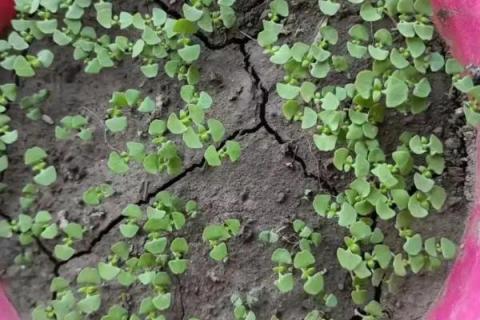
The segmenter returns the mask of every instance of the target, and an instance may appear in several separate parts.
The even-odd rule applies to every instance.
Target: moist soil
[[[106,159],[112,150],[123,149],[125,142],[144,138],[149,123],[181,108],[178,82],[162,75],[151,81],[145,81],[137,62],[127,61],[98,75],[85,75],[80,62],[73,61],[71,49],[52,49],[57,57],[51,69],[41,71],[34,79],[19,80],[6,73],[1,74],[0,82],[17,81],[21,96],[26,96],[44,88],[50,90],[50,97],[42,107],[43,113],[57,123],[66,115],[82,114],[89,117],[95,130],[93,142],[83,143],[79,141],[56,142],[54,135],[54,126],[42,120],[34,122],[28,119],[18,105],[12,104],[8,111],[13,127],[19,130],[19,140],[9,149],[10,167],[2,179],[10,187],[0,198],[3,216],[14,218],[19,211],[18,200],[22,186],[31,180],[31,171],[22,164],[25,148],[39,146],[49,151],[49,158],[57,169],[59,177],[56,183],[41,194],[37,209],[49,210],[57,220],[67,219],[87,226],[87,236],[78,245],[74,258],[66,263],[56,261],[51,254],[55,243],[43,241],[33,246],[34,254],[33,265],[25,269],[11,263],[21,249],[16,241],[0,240],[0,277],[8,286],[10,296],[24,319],[30,319],[29,313],[34,304],[49,300],[49,285],[52,278],[60,275],[72,280],[83,267],[94,265],[108,254],[110,246],[120,239],[118,228],[121,210],[129,203],[147,205],[158,191],[169,191],[186,200],[198,200],[201,212],[180,232],[190,243],[190,268],[186,274],[174,280],[174,305],[167,319],[180,320],[195,316],[201,319],[233,319],[230,297],[233,293],[249,294],[258,300],[253,307],[258,319],[269,319],[274,315],[283,320],[301,320],[317,304],[304,293],[299,282],[293,292],[282,296],[275,287],[270,257],[276,246],[265,246],[257,240],[259,232],[268,229],[282,229],[280,246],[292,246],[289,240],[295,236],[290,223],[297,218],[303,219],[322,232],[322,243],[315,251],[318,269],[326,269],[326,288],[337,295],[340,304],[329,314],[336,320],[354,319],[355,306],[350,303],[350,281],[347,273],[338,266],[335,253],[343,241],[344,231],[332,221],[315,217],[310,201],[305,199],[305,191],[339,193],[351,180],[351,176],[337,172],[331,162],[331,154],[318,152],[312,142],[311,134],[286,121],[281,113],[281,102],[275,92],[275,84],[283,75],[282,70],[271,64],[253,38],[259,32],[267,3],[261,1],[237,0],[238,27],[226,33],[198,37],[197,41],[203,46],[201,63],[202,88],[213,96],[215,104],[208,116],[221,120],[226,128],[226,136],[240,141],[243,150],[240,162],[224,164],[217,168],[205,167],[201,153],[186,150],[185,155],[185,171],[176,177],[148,175],[139,167],[132,168],[126,176],[113,175],[106,168]],[[434,133],[445,142],[447,169],[438,181],[449,194],[444,210],[422,221],[417,228],[425,237],[439,235],[460,241],[471,197],[474,152],[473,133],[466,127],[461,110],[461,97],[451,92],[448,76],[434,73],[431,77],[433,92],[430,108],[422,115],[410,116],[391,114],[380,129],[382,146],[387,150],[395,149],[401,132]],[[387,310],[389,319],[421,319],[440,291],[450,264],[444,264],[440,270],[407,277],[394,296],[384,287],[376,294]],[[105,133],[103,121],[112,92],[136,87],[156,100],[157,109],[153,115],[131,114],[126,134],[112,136]],[[214,263],[208,256],[208,249],[201,237],[204,226],[227,218],[239,218],[242,222],[242,233],[229,242],[230,259],[224,264]],[[311,40],[322,18],[315,0],[297,0],[291,2],[291,16],[285,41]],[[96,208],[85,206],[80,199],[85,189],[105,182],[112,183],[116,193]],[[103,294],[105,305],[114,303],[122,292],[126,298],[126,305],[134,310],[145,293],[141,287],[132,287],[126,293],[114,286],[107,286]],[[347,9],[332,21],[342,36],[358,19]],[[150,10],[153,5],[159,5],[177,17],[181,2],[168,3],[121,5],[132,11]],[[344,83],[351,80],[362,66],[358,65],[348,72],[326,80],[330,83]],[[393,247],[401,246],[391,225],[385,224],[386,241]],[[54,43],[38,43],[39,47],[55,48]],[[101,319],[98,314],[90,319]]]

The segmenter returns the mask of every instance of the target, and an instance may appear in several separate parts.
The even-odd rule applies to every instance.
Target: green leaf
[[[373,255],[375,259],[379,264],[382,269],[386,269],[388,268],[393,257],[393,255],[389,247],[385,245],[381,244],[375,246],[373,251]]]
[[[68,260],[72,257],[75,252],[75,250],[69,246],[61,244],[63,245],[58,244],[60,245],[56,245],[54,249],[54,256],[58,259],[62,261],[66,261]]]
[[[22,77],[32,77],[36,74],[32,67],[30,63],[22,56],[17,56],[14,61],[13,67],[17,76]]]
[[[88,295],[77,303],[77,306],[79,310],[88,315],[93,313],[97,311],[100,308],[101,304],[101,297],[98,293],[93,295]]]
[[[213,225],[208,225],[204,230],[202,235],[202,239],[205,241],[209,240],[212,241],[224,240],[228,238],[228,233],[224,226],[215,224]]]
[[[175,22],[175,23],[173,27],[173,31],[176,33],[187,34],[195,34],[198,29],[196,25],[192,22],[186,19],[180,19]]]
[[[362,258],[358,255],[353,253],[349,250],[346,250],[342,248],[338,248],[337,251],[337,258],[341,266],[345,269],[349,271],[352,271],[359,266],[362,261]]]
[[[395,189],[390,191],[394,202],[400,210],[403,210],[407,208],[408,206],[409,197],[410,197],[407,191],[402,189]]]
[[[116,117],[108,119],[105,122],[106,127],[113,133],[117,133],[122,132],[127,128],[127,117],[125,116],[119,116],[121,117]]]
[[[40,235],[43,239],[47,239],[50,240],[55,238],[58,234],[58,228],[56,224],[52,224],[45,228]]]
[[[111,281],[112,280],[118,275],[121,270],[121,269],[109,263],[100,262],[98,265],[98,272],[101,278],[107,281]]]
[[[441,210],[446,200],[447,196],[446,192],[444,188],[438,186],[434,186],[430,192],[429,195],[429,200],[433,208],[437,210]]]
[[[338,223],[339,225],[344,227],[348,227],[354,223],[356,221],[357,217],[357,213],[355,209],[348,203],[344,202],[339,213],[339,219]]]
[[[285,293],[292,291],[294,287],[295,281],[292,273],[287,273],[283,274],[279,274],[278,278],[275,282],[275,284],[280,291],[280,292]]]
[[[289,11],[288,2],[285,0],[274,0],[270,3],[270,7],[271,9],[274,13],[283,17],[288,17],[289,13]]]
[[[437,257],[438,256],[437,251],[436,239],[433,237],[428,239],[427,239],[424,244],[425,250],[429,255],[433,257]]]
[[[277,49],[270,59],[271,63],[278,64],[282,65],[288,62],[288,61],[291,57],[291,54],[289,46],[287,44],[283,44],[278,50]]]
[[[236,141],[230,140],[226,142],[226,152],[230,160],[230,161],[235,162],[240,158],[241,152],[241,147],[239,143]]]
[[[394,258],[393,265],[395,274],[402,277],[406,276],[407,272],[405,266],[406,262],[405,261],[402,257],[402,254],[397,254]]]
[[[146,78],[155,78],[158,74],[159,69],[159,65],[158,63],[154,63],[152,64],[142,65],[140,68],[142,72]]]
[[[413,237],[407,238],[407,240],[403,246],[404,251],[408,253],[410,255],[414,256],[418,254],[422,251],[423,247],[423,242],[422,238],[419,234],[415,234]]]
[[[138,111],[146,113],[149,113],[154,111],[156,106],[155,103],[155,101],[149,97],[146,97],[142,102],[138,108]]]
[[[328,16],[333,16],[337,13],[340,8],[340,3],[335,2],[327,0],[328,1],[319,0],[319,5],[321,12]]]
[[[34,165],[43,160],[47,157],[46,153],[42,148],[38,147],[34,147],[27,149],[24,156],[24,163],[29,166],[30,166]]]
[[[180,56],[185,62],[190,64],[198,59],[200,55],[200,49],[201,51],[200,45],[192,45],[190,46],[186,46],[183,48],[178,50],[178,53]]]
[[[368,238],[372,234],[371,227],[361,220],[354,223],[350,226],[350,231],[351,233],[356,239],[361,240]]]
[[[198,134],[194,131],[192,127],[188,127],[186,131],[183,134],[183,140],[188,148],[194,149],[198,149],[203,147],[203,145]]]
[[[442,255],[446,260],[451,260],[455,257],[456,253],[456,246],[451,240],[442,237],[440,242]]]
[[[46,168],[41,170],[34,178],[35,183],[36,183],[43,186],[48,186],[52,184],[56,181],[57,177],[56,169],[52,166],[50,166]]]
[[[182,121],[180,121],[175,113],[171,113],[167,121],[167,126],[168,130],[174,134],[181,134],[187,131],[187,127],[184,125]]]
[[[385,185],[387,188],[391,188],[395,186],[398,182],[398,181],[392,174],[387,164],[378,164],[372,171],[372,173],[376,176],[377,176],[381,183]]]
[[[333,135],[327,135],[322,133],[321,135],[316,134],[313,136],[314,142],[317,148],[321,151],[331,151],[335,149],[337,138],[337,136]]]
[[[340,102],[336,96],[336,95],[330,92],[328,92],[322,100],[322,108],[325,110],[336,110],[340,104]]]
[[[307,129],[316,126],[318,117],[317,112],[312,109],[308,107],[305,107],[304,109],[304,113],[302,119],[302,129]]]
[[[415,187],[419,190],[423,192],[427,193],[432,190],[432,189],[434,185],[434,181],[431,179],[430,179],[419,173],[415,173],[414,175],[414,179]]]
[[[291,255],[287,249],[281,248],[277,248],[273,253],[271,259],[274,262],[285,265],[291,265],[292,263],[292,259]]]
[[[105,28],[110,29],[112,25],[112,3],[108,2],[102,2],[96,3],[94,5],[97,14],[96,17],[99,24]]]
[[[370,2],[366,2],[362,4],[360,11],[360,15],[364,21],[371,22],[380,20],[382,17],[381,10],[383,9],[382,7],[378,8],[374,7]]]
[[[189,246],[188,248],[188,244],[185,238],[175,238],[172,242],[170,247],[171,251],[182,255],[188,252]]]
[[[209,119],[207,122],[210,134],[214,142],[217,142],[221,141],[225,133],[225,129],[222,123],[219,121],[215,119]]]
[[[395,217],[395,211],[389,207],[387,203],[382,199],[378,199],[376,203],[376,211],[379,217],[383,220],[388,220],[394,217]]]
[[[281,98],[288,100],[296,98],[299,95],[300,91],[300,87],[289,84],[280,83],[276,83],[276,88],[277,92]]]
[[[127,163],[124,158],[119,155],[116,151],[114,151],[110,153],[107,163],[108,168],[113,171],[113,172],[118,174],[122,174],[126,173],[129,169],[129,167]]]
[[[228,250],[226,244],[223,242],[221,242],[213,247],[209,254],[210,257],[216,261],[223,261],[227,258],[228,254]]]
[[[298,269],[305,269],[314,264],[315,263],[315,259],[311,252],[307,250],[302,250],[295,255],[294,262],[294,267]]]
[[[417,193],[416,193],[410,197],[408,204],[408,208],[412,216],[416,218],[423,218],[427,216],[428,214],[428,210],[423,206],[422,205],[417,198]]]
[[[168,263],[168,265],[172,273],[177,275],[185,273],[188,267],[188,260],[184,259],[173,259],[175,260],[170,260]]]
[[[14,31],[10,33],[8,37],[8,42],[16,51],[20,51],[25,50],[29,48],[29,44],[15,31]]]
[[[196,8],[185,3],[182,7],[183,14],[186,19],[190,21],[195,22],[201,19],[204,13],[204,11]]]
[[[308,294],[313,295],[317,295],[323,291],[324,289],[324,278],[323,276],[319,271],[312,276],[308,278],[304,285],[304,291]]]
[[[367,70],[363,70],[358,73],[355,82],[355,88],[364,99],[368,99],[370,97],[372,88],[373,88],[373,81],[375,77],[375,74],[371,71]]]
[[[414,95],[421,98],[427,98],[430,94],[432,89],[430,83],[427,78],[422,78],[415,86],[413,92]]]
[[[225,27],[228,28],[232,28],[235,23],[236,19],[235,12],[230,6],[226,6],[220,5],[220,16]]]
[[[167,244],[167,238],[163,237],[162,238],[154,239],[146,242],[144,246],[145,250],[155,255],[157,255],[161,254],[165,251]]]
[[[385,89],[386,99],[386,106],[390,108],[396,107],[402,104],[407,101],[408,97],[408,88],[407,84],[403,81],[394,76],[389,78],[386,90]]]
[[[215,147],[212,145],[210,145],[206,150],[204,154],[204,157],[207,162],[209,166],[220,166],[221,164],[221,162],[219,154]]]
[[[152,12],[153,22],[154,26],[159,27],[164,25],[167,20],[167,15],[165,11],[160,8],[154,8]]]
[[[43,67],[47,68],[50,67],[54,59],[54,54],[49,50],[45,49],[40,51],[39,51],[37,55],[38,60],[39,60]]]
[[[126,238],[133,238],[137,233],[139,229],[139,225],[138,227],[137,225],[132,223],[127,223],[129,224],[121,224],[119,228],[122,235]]]
[[[10,224],[5,220],[0,220],[0,238],[10,238],[13,234]]]
[[[284,115],[287,120],[291,121],[297,115],[297,111],[298,113],[300,107],[297,101],[293,100],[289,100],[285,102],[282,108],[283,115]],[[479,122],[480,124],[480,119]]]

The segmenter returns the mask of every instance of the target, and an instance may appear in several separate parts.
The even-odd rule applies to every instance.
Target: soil
[[[213,169],[204,166],[201,153],[189,151],[185,154],[185,172],[175,177],[149,175],[140,168],[134,168],[124,177],[111,174],[106,167],[106,159],[112,150],[124,148],[125,141],[141,140],[150,120],[164,116],[181,107],[177,82],[163,75],[146,82],[136,63],[129,61],[95,76],[83,74],[81,63],[73,61],[71,50],[55,49],[55,64],[48,70],[43,70],[33,79],[19,82],[21,96],[29,95],[44,87],[50,91],[50,97],[41,110],[56,123],[66,115],[82,114],[89,117],[95,128],[94,141],[87,143],[54,141],[54,126],[41,121],[29,121],[17,105],[10,106],[8,113],[19,132],[19,139],[9,150],[11,164],[2,181],[11,187],[0,198],[3,216],[14,217],[19,210],[17,201],[23,185],[31,180],[31,173],[23,164],[24,149],[37,145],[46,149],[59,174],[57,184],[43,191],[38,208],[50,211],[58,220],[62,217],[88,226],[88,237],[78,245],[74,260],[61,264],[52,257],[53,243],[44,241],[34,246],[34,266],[24,269],[12,264],[13,258],[22,250],[15,241],[0,240],[0,278],[8,284],[11,296],[23,319],[29,319],[29,311],[36,303],[48,300],[50,279],[58,275],[73,279],[82,267],[96,264],[119,237],[120,212],[129,203],[148,204],[156,193],[163,190],[169,191],[186,200],[193,199],[200,204],[200,214],[180,233],[189,240],[191,266],[186,274],[176,279],[174,290],[175,303],[167,319],[180,320],[195,316],[201,319],[233,319],[230,297],[233,293],[251,294],[259,298],[253,309],[259,319],[269,319],[274,315],[283,320],[300,320],[316,305],[303,291],[299,283],[292,294],[280,295],[275,287],[270,257],[275,247],[262,245],[257,239],[259,231],[284,227],[284,239],[294,235],[288,223],[300,217],[322,232],[322,243],[316,250],[318,268],[327,270],[327,290],[336,294],[340,302],[330,315],[335,320],[354,319],[354,307],[350,302],[349,276],[336,264],[335,250],[343,242],[343,230],[333,222],[315,217],[310,202],[304,199],[305,191],[337,193],[342,191],[352,177],[340,174],[332,167],[330,154],[316,151],[310,134],[287,122],[281,114],[281,103],[275,92],[275,82],[282,77],[282,71],[270,63],[256,42],[244,35],[254,36],[259,30],[266,3],[252,0],[238,0],[239,28],[225,33],[197,39],[202,45],[202,88],[213,96],[215,104],[209,116],[221,120],[225,125],[228,137],[238,139],[243,149],[240,162]],[[445,142],[447,169],[439,180],[449,194],[445,209],[419,224],[418,230],[426,236],[441,235],[460,241],[468,211],[465,199],[471,201],[474,146],[472,130],[466,128],[461,109],[461,96],[449,93],[450,83],[446,75],[436,74],[432,76],[433,96],[430,108],[423,115],[413,116],[390,114],[381,130],[382,144],[388,151],[395,147],[400,132],[434,133]],[[383,288],[378,295],[393,320],[421,319],[440,290],[449,267],[446,263],[439,271],[407,277],[395,296]],[[156,99],[158,109],[154,116],[133,114],[129,118],[129,129],[124,135],[106,135],[103,120],[112,91],[136,88]],[[229,242],[230,258],[226,264],[214,263],[208,256],[208,249],[200,237],[204,226],[231,217],[241,219],[243,228],[241,234]],[[287,26],[291,32],[284,40],[308,39],[314,35],[321,17],[315,0],[292,0],[292,22]],[[99,207],[86,207],[80,200],[86,188],[105,182],[111,182],[116,192]],[[355,19],[347,11],[333,21],[338,30],[346,31]],[[134,286],[127,293],[129,307],[137,306],[144,291]],[[104,288],[105,301],[114,302],[120,291],[115,286]],[[178,15],[180,2],[158,3],[172,15]],[[347,73],[328,80],[340,83],[350,79]],[[393,246],[400,245],[393,232],[386,240]],[[12,75],[2,73],[0,80],[13,81]],[[148,10],[142,5],[129,5],[133,10]],[[54,47],[50,42],[38,46]]]

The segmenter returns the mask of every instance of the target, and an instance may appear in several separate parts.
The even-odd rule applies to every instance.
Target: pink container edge
[[[469,217],[466,222],[466,226],[459,253],[455,262],[450,271],[441,293],[438,298],[432,306],[425,319],[430,320],[480,320],[480,180],[477,173],[476,175],[474,204],[471,209]],[[476,147],[476,173],[480,172],[480,130],[477,130]]]
[[[16,310],[10,301],[7,295],[4,284],[0,282],[0,320],[20,320],[20,318]]]

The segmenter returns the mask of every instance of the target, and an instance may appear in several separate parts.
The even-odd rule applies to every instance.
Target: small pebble
[[[279,203],[283,203],[285,202],[287,197],[285,193],[281,192],[277,195],[276,200],[276,202]]]
[[[44,113],[41,117],[42,120],[46,123],[50,125],[53,125],[54,123],[54,122],[51,117],[45,114]]]

